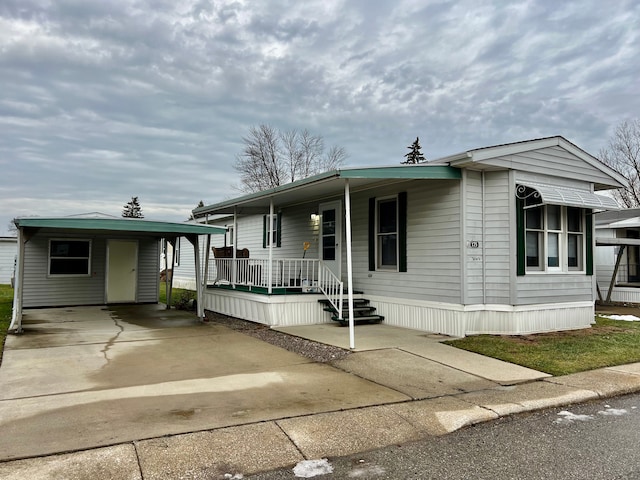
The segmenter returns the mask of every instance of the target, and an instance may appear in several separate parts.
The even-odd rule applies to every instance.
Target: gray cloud
[[[199,200],[212,203],[237,194],[230,186],[239,181],[231,165],[250,126],[266,122],[282,129],[305,128],[324,137],[327,144],[345,146],[353,165],[395,164],[401,161],[408,145],[419,135],[425,155],[430,159],[472,148],[560,133],[592,153],[605,146],[615,124],[640,112],[639,3],[632,1],[520,1],[516,2],[434,1],[294,1],[120,0],[115,2],[4,0],[0,6],[0,170],[0,236],[11,218],[20,215],[62,215],[97,210],[117,215],[131,196],[139,196],[146,216],[182,220]]]

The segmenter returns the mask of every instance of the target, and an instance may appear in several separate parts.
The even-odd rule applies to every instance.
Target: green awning
[[[130,218],[61,217],[52,218],[38,217],[16,218],[15,223],[18,228],[41,228],[63,230],[106,231],[124,232],[157,236],[205,235],[212,234],[222,234],[226,233],[226,228],[194,223],[169,222]]]

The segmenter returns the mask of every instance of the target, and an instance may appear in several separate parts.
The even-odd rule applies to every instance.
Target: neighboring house
[[[266,191],[194,209],[194,217],[230,229],[234,248],[217,250],[217,258],[211,260],[204,299],[206,309],[271,325],[313,324],[333,321],[318,300],[327,300],[336,320],[344,322],[366,312],[365,318],[383,319],[386,324],[458,336],[480,333],[519,334],[589,327],[594,318],[593,235],[593,211],[619,208],[613,199],[593,192],[619,188],[623,180],[616,172],[562,137],[558,136],[472,150],[424,164],[335,170]],[[242,250],[249,258],[239,258]]]
[[[595,218],[596,238],[597,299],[604,303],[611,302],[640,303],[640,208],[598,213]]]
[[[18,254],[14,300],[14,309],[11,330],[20,330],[23,308],[80,305],[94,305],[128,303],[158,303],[159,297],[160,242],[162,238],[174,243],[177,237],[183,236],[197,246],[202,234],[208,237],[225,233],[224,229],[198,224],[153,221],[144,219],[113,217],[99,214],[52,218],[34,217],[19,218],[15,220],[18,231]]]
[[[0,284],[11,284],[13,275],[17,251],[17,237],[0,237]]]

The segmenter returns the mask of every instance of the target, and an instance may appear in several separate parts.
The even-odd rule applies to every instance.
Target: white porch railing
[[[338,313],[342,312],[343,298],[343,282],[322,262],[316,259],[273,259],[272,264],[272,276],[269,280],[269,259],[241,258],[217,258],[210,260],[208,272],[207,285],[224,284],[245,286],[250,288],[259,287],[268,289],[270,284],[272,288],[284,288],[301,287],[302,291],[323,293]]]
[[[319,261],[315,259],[276,259],[272,261],[271,279],[269,279],[269,259],[243,258],[217,258],[210,261],[207,284],[212,285],[218,283],[268,288],[270,284],[272,288],[293,287],[302,287],[311,288],[317,286],[318,278]]]

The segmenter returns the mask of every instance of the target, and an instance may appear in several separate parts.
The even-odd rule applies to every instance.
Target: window
[[[640,248],[636,245],[629,245],[627,248],[627,283],[636,283],[640,282]],[[640,233],[636,230],[628,230],[626,232],[626,238],[632,238],[636,239],[640,238]]]
[[[227,225],[227,231],[225,237],[225,246],[234,246],[234,226],[232,225]]]
[[[268,227],[268,223],[269,215],[263,215],[263,248],[268,247],[272,242],[274,247],[281,247],[281,232],[282,212],[278,212],[277,214],[272,217],[272,225],[270,230]]]
[[[528,196],[521,205],[524,212],[524,234],[525,267],[526,271],[560,272],[577,271],[585,271],[585,262],[586,226],[584,209],[557,205],[548,205],[536,204],[536,196]]]
[[[61,240],[51,239],[49,245],[49,275],[90,275],[90,270],[91,244],[90,240]]]
[[[385,269],[389,268],[396,269],[398,262],[398,223],[397,202],[397,198],[377,200],[377,221],[376,242],[377,260],[376,264],[378,269]]]

